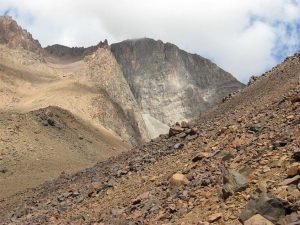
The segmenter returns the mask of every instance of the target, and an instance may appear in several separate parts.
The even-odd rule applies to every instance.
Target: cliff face
[[[21,47],[27,50],[34,52],[38,52],[41,50],[41,46],[39,42],[38,41],[33,39],[31,34],[25,30],[20,27],[11,17],[7,16],[0,16],[0,43],[8,44],[8,46],[13,47]]]
[[[156,136],[167,129],[167,125],[171,124],[177,121],[193,119],[201,113],[216,105],[226,95],[243,87],[243,85],[239,82],[230,74],[221,69],[207,59],[197,55],[188,53],[169,43],[164,44],[163,42],[145,38],[146,39],[130,40],[111,45],[112,52],[121,66],[124,75],[136,100],[141,108],[148,129],[152,137]]]
[[[112,130],[124,139],[129,141],[134,144],[140,143],[148,140],[149,136],[142,116],[140,108],[131,92],[127,82],[115,58],[109,49],[110,48],[100,48],[92,54],[84,58],[85,63],[89,66],[85,72],[86,80],[99,89],[99,95],[93,99],[91,105],[96,108],[96,116],[101,124],[105,127]]]

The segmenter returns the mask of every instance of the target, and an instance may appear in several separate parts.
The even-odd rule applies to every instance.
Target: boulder
[[[288,169],[287,174],[288,177],[292,177],[300,174],[300,163],[296,163],[294,164]]]
[[[232,195],[236,192],[240,192],[245,190],[248,186],[249,185],[249,181],[247,177],[232,169],[228,169],[227,171],[226,169],[223,175],[223,183],[224,185],[222,191],[223,198],[225,199]]]
[[[176,187],[182,186],[188,183],[189,182],[185,175],[184,175],[180,173],[177,173],[173,175],[172,176],[169,180],[169,185],[172,186],[178,186]]]
[[[259,214],[268,220],[276,224],[285,217],[287,210],[285,203],[281,200],[275,197],[270,197],[266,194],[262,194],[257,197],[258,198],[252,199],[246,204],[244,211],[243,209],[240,215],[240,219],[243,223],[248,220],[252,217],[257,214]]]

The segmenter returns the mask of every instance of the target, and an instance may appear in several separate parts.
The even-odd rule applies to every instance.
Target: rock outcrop
[[[91,104],[95,107],[97,112],[95,115],[103,126],[112,130],[124,139],[133,144],[141,143],[148,140],[148,133],[142,116],[141,111],[134,98],[119,66],[110,50],[106,48],[100,48],[95,52],[84,59],[88,66],[88,70],[86,70],[86,74],[88,81],[94,84],[98,88],[99,92],[98,97],[94,98]]]
[[[40,43],[36,40],[33,39],[31,34],[19,26],[16,21],[15,21],[9,16],[0,16],[0,43],[8,44],[8,46],[13,47],[21,47],[27,50],[35,52],[39,52],[42,49]]]
[[[169,43],[165,43],[151,39],[145,38],[143,39],[129,40],[111,45],[111,49],[119,64],[135,98],[142,110],[143,116],[148,129],[152,137],[157,137],[159,133],[168,131],[168,125],[173,124],[177,121],[190,120],[196,117],[201,113],[206,111],[221,101],[223,97],[230,93],[242,88],[244,85],[239,82],[230,74],[221,69],[209,60],[195,54],[190,54]]]

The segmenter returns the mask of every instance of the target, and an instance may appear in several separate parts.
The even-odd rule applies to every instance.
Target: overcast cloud
[[[96,44],[101,40],[108,39],[109,43],[116,42],[131,38],[148,37],[173,43],[190,52],[199,54],[210,59],[224,69],[230,72],[240,80],[246,82],[251,75],[258,75],[280,62],[287,56],[300,50],[300,0],[150,0],[35,0],[0,0],[0,13],[11,15],[38,40],[45,46],[57,43],[69,46],[87,46]]]

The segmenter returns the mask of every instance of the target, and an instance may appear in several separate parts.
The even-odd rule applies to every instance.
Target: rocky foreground
[[[225,99],[221,105],[190,124],[184,122],[173,126],[168,135],[163,135],[148,143],[106,161],[100,162],[93,167],[71,175],[62,173],[60,177],[37,188],[0,201],[0,221],[5,224],[203,224],[245,224],[249,225],[266,224],[300,224],[300,73],[300,54],[288,58],[285,62],[259,78],[241,92]]]

